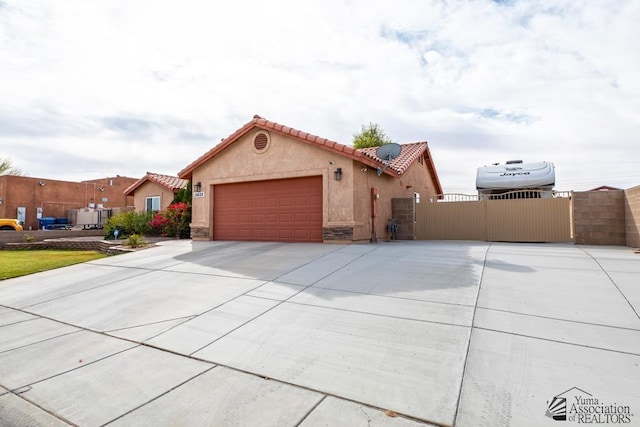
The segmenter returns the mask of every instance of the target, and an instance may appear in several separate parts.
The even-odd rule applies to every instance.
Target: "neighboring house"
[[[412,197],[418,192],[425,203],[443,192],[426,142],[404,144],[400,155],[385,168],[385,162],[375,156],[376,148],[360,150],[269,121],[258,116],[251,120],[216,146],[179,172],[179,177],[193,182],[192,218],[191,231],[193,239],[224,240],[298,241],[320,242],[325,241],[374,241],[388,237],[387,226],[391,218],[391,199]],[[380,176],[377,172],[378,168],[384,168]]]
[[[183,179],[173,176],[165,175],[149,172],[145,173],[147,174],[125,190],[124,195],[133,197],[135,210],[138,212],[153,211],[161,211],[166,209],[170,204],[177,192],[187,186],[188,180]]]
[[[0,180],[0,218],[19,218],[24,221],[23,228],[27,230],[39,228],[38,217],[66,218],[70,210],[85,208],[107,209],[116,208],[125,208],[133,204],[133,198],[125,196],[123,191],[137,179],[119,176],[79,182],[64,181],[13,175],[1,175]]]

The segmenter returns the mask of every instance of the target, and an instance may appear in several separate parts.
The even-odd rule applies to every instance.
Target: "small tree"
[[[371,122],[367,126],[363,125],[360,132],[354,135],[353,144],[354,148],[359,149],[363,148],[376,147],[392,142],[379,125]]]
[[[0,158],[0,175],[10,175],[23,176],[23,172],[19,169],[13,166],[11,160],[7,158]]]
[[[171,203],[171,204],[180,203],[180,202],[190,204],[192,203],[192,188],[191,181],[188,181],[186,187],[179,190],[175,195]]]

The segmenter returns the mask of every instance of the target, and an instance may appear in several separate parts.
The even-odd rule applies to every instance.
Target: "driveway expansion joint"
[[[631,302],[620,288],[616,282],[609,273],[594,256],[583,248],[580,247],[578,248],[588,255],[598,266],[603,273],[607,276],[610,281],[615,287],[619,293],[624,299],[628,305],[635,314],[640,321],[640,314]]]
[[[483,259],[482,270],[478,283],[473,312],[471,326],[469,329],[469,334],[464,359],[464,363],[460,377],[460,379],[456,401],[455,410],[453,417],[453,425],[456,425],[460,409],[462,395],[464,384],[465,375],[467,371],[467,366],[471,349],[471,344],[473,335],[473,331],[475,328],[476,317],[478,309],[478,304],[489,253],[492,245],[490,242],[486,248]]]

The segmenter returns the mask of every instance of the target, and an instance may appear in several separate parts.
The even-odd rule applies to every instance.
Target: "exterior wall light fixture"
[[[201,182],[200,183],[199,181],[194,184],[194,191],[197,192],[201,192],[202,187]]]
[[[334,172],[334,178],[336,181],[340,181],[342,176],[342,168],[337,168]]]

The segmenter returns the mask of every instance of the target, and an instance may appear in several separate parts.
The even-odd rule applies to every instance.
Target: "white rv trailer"
[[[551,198],[553,188],[555,184],[555,168],[553,163],[547,162],[524,163],[520,160],[511,160],[502,165],[497,163],[490,166],[481,167],[477,169],[476,184],[479,198],[499,199],[540,198]]]

